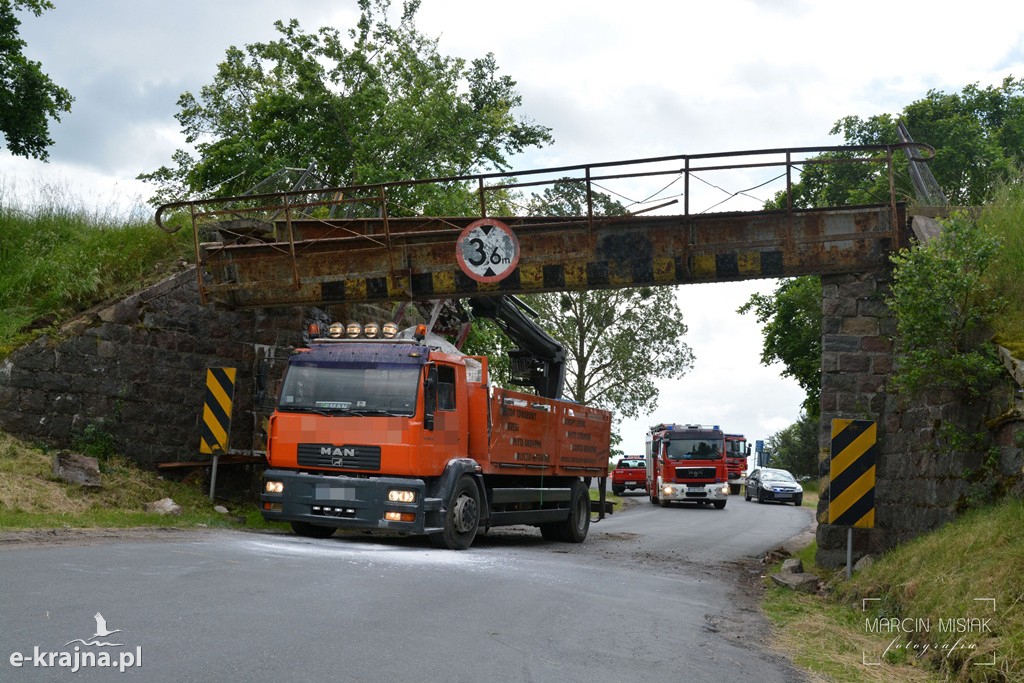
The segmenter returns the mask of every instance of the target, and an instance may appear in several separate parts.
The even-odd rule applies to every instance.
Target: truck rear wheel
[[[612,492],[617,495],[621,495],[624,491],[626,487],[613,486],[612,488]]]
[[[588,489],[578,480],[572,483],[569,515],[567,519],[558,523],[559,537],[563,542],[580,543],[584,541],[588,534],[590,522],[590,501]]]
[[[435,547],[455,550],[463,550],[469,548],[477,534],[480,518],[480,504],[479,491],[476,485],[470,477],[464,476],[458,480],[447,507],[443,531],[430,534],[430,540]]]
[[[333,535],[336,529],[334,527],[318,525],[304,522],[291,522],[290,525],[295,534],[303,537],[323,539],[328,538]]]

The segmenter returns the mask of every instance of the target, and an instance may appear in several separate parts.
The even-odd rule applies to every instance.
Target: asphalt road
[[[768,628],[745,589],[756,558],[809,526],[811,510],[731,499],[725,510],[685,507],[660,509],[636,493],[636,504],[593,526],[585,544],[545,543],[535,528],[515,527],[492,531],[463,553],[432,549],[423,539],[340,538],[313,540],[284,535],[218,531],[157,534],[154,539],[0,546],[0,658],[0,681],[90,681],[123,679],[126,674],[141,681],[495,681],[620,682],[624,680],[721,681],[739,676],[750,680],[803,681],[787,662],[758,645]],[[125,670],[84,666],[76,672],[59,666],[62,652],[73,661],[76,649],[129,665]],[[100,612],[110,636],[95,637]]]

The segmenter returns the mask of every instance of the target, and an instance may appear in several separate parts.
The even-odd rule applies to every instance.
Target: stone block
[[[801,574],[805,571],[802,562],[799,558],[788,558],[783,561],[781,569],[780,568],[781,573],[792,574]]]
[[[838,367],[840,372],[845,373],[866,373],[870,367],[870,361],[869,357],[862,353],[843,353],[838,355]]]
[[[848,334],[823,334],[822,345],[823,352],[829,351],[834,352],[847,352],[853,353],[861,351],[861,336]]]
[[[154,513],[160,515],[181,515],[183,511],[181,506],[173,501],[171,498],[163,498],[163,499],[145,504],[144,509],[147,513]]]
[[[792,574],[788,573],[777,573],[771,575],[772,580],[778,585],[801,592],[814,594],[818,588],[818,579],[816,575],[805,573]]]
[[[862,337],[869,337],[878,336],[879,332],[879,323],[877,318],[858,316],[856,317],[849,317],[844,319],[841,328],[841,334],[846,335],[854,335]]]
[[[96,458],[82,455],[68,451],[60,451],[53,457],[53,474],[61,480],[71,483],[79,484],[86,487],[96,488],[101,487],[101,476]]]

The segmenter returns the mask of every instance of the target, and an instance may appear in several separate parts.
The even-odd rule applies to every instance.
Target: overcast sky
[[[472,59],[493,51],[501,73],[516,79],[523,102],[522,114],[552,130],[556,143],[512,159],[513,170],[681,154],[840,144],[828,131],[843,116],[895,113],[933,89],[954,93],[967,84],[996,85],[1007,75],[1024,76],[1024,10],[1018,0],[930,1],[738,0],[688,1],[520,0],[514,3],[471,0],[423,0],[416,24],[422,32],[439,38],[441,53]],[[55,141],[48,164],[0,155],[0,199],[30,204],[53,193],[99,211],[142,205],[150,190],[133,179],[164,164],[183,143],[174,117],[178,95],[209,83],[227,47],[274,39],[273,21],[296,18],[308,32],[326,24],[347,30],[358,16],[357,0],[54,0],[57,8],[38,17],[24,16],[21,32],[30,58],[76,98],[71,112],[50,130]],[[772,292],[775,281],[678,287],[697,367],[682,380],[661,383],[661,405],[655,414],[623,423],[624,450],[640,453],[646,426],[659,422],[700,422],[762,439],[797,420],[803,395],[795,383],[760,363],[761,337],[757,322],[734,311],[755,291]],[[746,208],[728,204],[717,210]]]

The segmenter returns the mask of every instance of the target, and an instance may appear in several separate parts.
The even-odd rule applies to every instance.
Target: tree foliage
[[[906,106],[899,115],[883,113],[867,117],[847,116],[837,121],[830,131],[830,135],[842,135],[847,145],[885,145],[900,143],[896,125],[902,121],[916,141],[935,147],[935,158],[927,164],[950,203],[957,205],[981,205],[990,198],[1000,182],[1014,176],[1015,170],[1024,166],[1024,80],[1009,76],[997,86],[966,85],[959,94],[930,90],[925,97]],[[889,177],[885,164],[824,163],[805,165],[799,180],[793,187],[793,206],[799,208],[823,208],[856,204],[887,203],[889,199]],[[915,197],[907,167],[906,155],[898,154],[893,157],[895,190],[900,201],[913,201]],[[817,161],[835,161],[856,156],[846,152],[830,152],[817,157]],[[768,204],[769,208],[781,208],[786,206],[785,192],[781,192]]]
[[[572,400],[613,410],[618,417],[636,417],[653,411],[659,402],[654,379],[682,377],[693,365],[693,351],[682,341],[687,329],[671,288],[640,288],[557,293],[524,297],[539,313],[541,322],[565,347],[568,360],[565,393]],[[530,204],[530,212],[536,215],[578,216],[586,214],[587,194],[583,184],[563,181],[546,190]],[[593,193],[594,213],[609,215],[625,213],[623,207],[603,193]]]
[[[803,413],[797,422],[770,436],[766,445],[771,455],[768,467],[787,469],[797,477],[806,476],[816,477],[818,473],[819,433],[819,419]]]
[[[805,392],[806,397],[802,405],[809,416],[816,419],[820,411],[821,354],[822,324],[821,307],[822,290],[820,277],[806,276],[782,281],[771,295],[755,294],[738,309],[739,314],[753,312],[761,325],[764,339],[761,360],[765,366],[777,362],[784,365],[783,375],[793,377]]]
[[[902,120],[915,140],[935,147],[936,155],[928,166],[950,203],[957,205],[980,205],[991,199],[1002,182],[1015,177],[1015,169],[1024,167],[1024,79],[1006,78],[997,86],[967,85],[959,94],[930,90],[925,97],[906,106],[898,117],[885,113],[868,117],[848,116],[837,121],[830,133],[843,135],[846,145],[898,144],[897,123]],[[762,362],[782,361],[787,367],[786,374],[797,378],[808,394],[803,407],[813,416],[819,412],[817,407],[821,354],[820,338],[821,324],[820,283],[816,277],[807,276],[784,282],[772,297],[754,296],[740,311],[754,311],[762,323],[767,322]],[[889,202],[889,176],[883,164],[826,163],[806,166],[794,186],[792,202],[795,208],[818,208]],[[912,200],[914,196],[904,154],[893,158],[895,189],[899,200]],[[766,205],[766,209],[786,207],[786,196],[782,192]],[[835,161],[853,155],[839,152],[822,155],[819,160]],[[955,318],[949,323],[955,328],[966,322]],[[960,256],[945,264],[966,263]],[[815,289],[820,293],[817,298],[804,295]],[[929,293],[925,290],[919,295],[927,299]],[[944,309],[954,314],[957,307]],[[973,279],[968,271],[966,281]]]
[[[45,160],[49,157],[48,148],[53,145],[49,130],[49,119],[60,121],[61,114],[70,111],[73,98],[67,90],[55,84],[43,71],[40,63],[29,60],[22,52],[27,45],[19,34],[20,21],[14,13],[18,10],[28,10],[38,17],[43,11],[54,8],[50,0],[0,0],[0,129],[6,140],[8,150],[15,156]]]
[[[951,389],[975,397],[999,375],[1001,367],[990,345],[986,344],[991,333],[985,321],[995,316],[1004,302],[994,295],[984,276],[999,248],[998,240],[985,234],[966,215],[957,214],[944,223],[944,228],[936,239],[910,250],[903,250],[891,259],[895,265],[892,296],[887,300],[897,319],[899,362],[894,378],[896,388],[912,393],[936,389]]]
[[[315,33],[305,33],[296,20],[275,23],[280,39],[229,49],[213,80],[196,95],[188,91],[179,97],[177,119],[196,156],[179,149],[172,158],[173,164],[139,177],[158,185],[156,202],[195,196],[239,194],[283,167],[304,168],[314,166],[319,177],[336,186],[461,175],[493,169],[507,170],[507,155],[552,142],[549,130],[515,115],[522,101],[510,76],[500,74],[493,54],[469,61],[440,54],[436,39],[425,36],[414,26],[420,0],[404,0],[398,24],[388,21],[389,0],[360,0],[361,18],[347,33],[348,41],[337,28],[324,27]],[[422,211],[448,216],[471,204],[469,189],[418,186],[396,200],[393,213]]]

